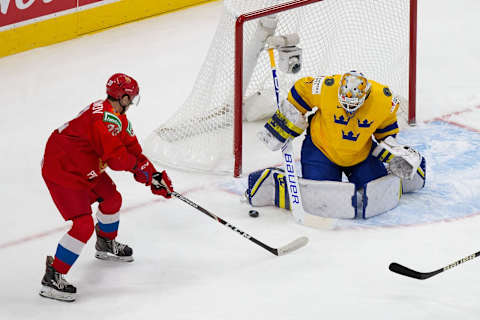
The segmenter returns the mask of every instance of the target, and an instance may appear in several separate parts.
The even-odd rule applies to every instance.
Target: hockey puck
[[[249,216],[255,218],[257,218],[259,216],[259,212],[255,210],[250,210],[249,212]]]

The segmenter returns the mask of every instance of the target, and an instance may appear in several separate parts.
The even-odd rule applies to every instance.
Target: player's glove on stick
[[[155,172],[152,176],[151,187],[152,193],[156,195],[160,195],[166,198],[171,198],[171,194],[174,190],[173,189],[172,183],[165,170],[161,172]]]
[[[146,157],[142,154],[141,154],[137,157],[137,161],[134,168],[133,167],[132,172],[134,175],[135,180],[139,182],[148,186],[152,183],[152,177],[155,172],[156,174],[156,170],[155,168]]]

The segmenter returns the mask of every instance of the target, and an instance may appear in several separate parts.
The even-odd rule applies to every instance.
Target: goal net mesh
[[[298,46],[302,48],[302,69],[296,74],[279,73],[281,95],[283,99],[295,81],[304,76],[316,76],[342,73],[352,70],[362,71],[368,78],[387,85],[402,98],[400,118],[406,121],[408,106],[409,60],[409,24],[410,0],[325,0],[275,14],[278,20],[275,35],[298,34],[300,39]],[[234,168],[234,136],[233,132],[234,108],[235,22],[240,15],[291,1],[271,0],[224,0],[224,9],[208,53],[191,92],[184,103],[173,116],[151,133],[144,143],[146,152],[152,160],[163,165],[179,168],[217,173],[232,173]],[[258,57],[250,70],[243,70],[243,83],[244,110],[249,108],[257,111],[262,108],[274,110],[275,104],[268,53],[264,50]],[[248,54],[249,46],[259,22],[257,18],[243,24],[243,53]],[[244,125],[244,135],[258,129],[266,120],[259,120],[257,127]],[[243,143],[250,143],[251,138],[245,137]],[[248,154],[249,158],[255,158],[256,154]],[[261,95],[264,100],[255,100]],[[244,151],[244,159],[247,151],[246,145]]]

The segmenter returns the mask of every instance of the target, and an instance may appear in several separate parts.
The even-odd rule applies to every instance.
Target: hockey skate
[[[41,296],[62,301],[71,302],[75,301],[76,295],[76,287],[67,282],[63,276],[63,274],[59,273],[53,268],[52,264],[54,260],[52,256],[47,256],[46,263],[46,269],[45,274],[41,281],[42,287],[39,293]]]
[[[115,240],[111,240],[107,238],[101,237],[98,233],[98,225],[95,227],[97,239],[95,247],[96,251],[95,257],[99,259],[113,261],[130,262],[134,260],[132,256],[133,251],[130,247],[125,244],[120,243]]]

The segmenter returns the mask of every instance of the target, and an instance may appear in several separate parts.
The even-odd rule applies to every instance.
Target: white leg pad
[[[304,179],[299,179],[300,189],[303,202],[303,206],[305,211],[312,214],[324,217],[335,218],[352,219],[356,217],[357,207],[357,198],[355,190],[355,185],[352,183],[329,181],[319,181]]]
[[[389,174],[389,175],[382,177],[367,183],[363,191],[362,203],[363,201],[363,213],[362,217],[365,219],[381,214],[394,208],[398,205],[402,192],[402,188],[401,179],[393,174]]]
[[[312,215],[324,217],[352,219],[356,217],[357,207],[357,195],[354,184],[342,182],[324,181],[319,181],[304,179],[299,179],[300,189],[304,210]],[[276,168],[268,168],[266,169],[257,171],[250,174],[248,180],[248,188],[245,193],[248,202],[253,206],[267,206],[274,205],[279,207],[288,209],[290,208],[288,195],[284,180],[284,172]]]
[[[320,181],[305,179],[299,179],[300,189],[304,210],[312,215],[330,218],[352,219],[361,218],[366,219],[386,212],[396,207],[402,194],[402,186],[401,179],[393,174],[389,174],[366,184],[365,188],[356,191],[353,183],[329,181]],[[273,205],[289,209],[289,201],[284,183],[279,183],[284,177],[283,171],[275,168],[269,168],[252,173],[249,177],[249,187],[245,195],[252,206],[266,206]]]

